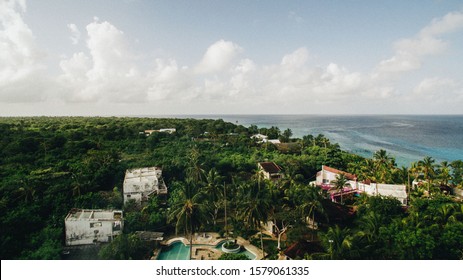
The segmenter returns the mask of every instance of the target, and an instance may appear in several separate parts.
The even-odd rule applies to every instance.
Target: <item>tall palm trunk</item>
[[[315,231],[315,222],[314,218],[315,214],[314,210],[312,208],[312,232],[311,237],[312,241],[314,241],[314,233],[313,231]]]
[[[189,258],[190,260],[192,259],[193,245],[192,241],[193,237],[193,228],[191,220],[191,216],[190,218],[190,243],[189,241],[190,245],[190,254]]]
[[[264,253],[263,238],[263,233],[261,228],[260,231],[260,237],[262,254],[263,260],[265,257]]]

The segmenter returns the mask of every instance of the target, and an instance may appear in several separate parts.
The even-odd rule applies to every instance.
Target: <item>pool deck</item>
[[[203,233],[195,233],[193,237],[192,244],[196,245],[193,249],[193,255],[192,259],[218,259],[223,252],[211,247],[216,246],[221,242],[227,240],[221,237],[218,233],[214,232],[205,232]],[[263,259],[262,251],[247,240],[241,237],[236,238],[237,243],[256,256],[255,260],[259,260]],[[181,242],[186,246],[190,245],[189,239],[182,236],[174,236],[160,243],[162,245],[168,246],[175,242]]]

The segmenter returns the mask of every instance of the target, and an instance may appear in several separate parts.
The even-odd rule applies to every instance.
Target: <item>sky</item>
[[[463,114],[463,0],[361,1],[277,1],[237,0],[233,1],[149,0],[0,0],[0,116],[55,116],[82,115],[87,116],[216,114]]]

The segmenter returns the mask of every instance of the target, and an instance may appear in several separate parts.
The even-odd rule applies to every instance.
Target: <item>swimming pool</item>
[[[167,246],[163,247],[157,258],[159,260],[188,260],[190,253],[190,248],[188,245],[184,245],[182,241],[177,241]],[[214,248],[221,251],[222,245],[225,241],[221,241],[216,245],[192,245],[195,247],[199,246],[204,247],[209,247]],[[252,260],[256,259],[256,256],[254,254],[242,247],[240,253],[245,254],[248,258]]]
[[[189,260],[190,250],[189,246],[184,245],[181,241],[177,241],[168,246],[162,248],[161,252],[159,254],[157,259],[160,260]]]

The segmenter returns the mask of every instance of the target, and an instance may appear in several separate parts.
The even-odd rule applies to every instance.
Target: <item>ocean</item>
[[[445,161],[463,160],[463,115],[360,115],[354,116],[340,115],[209,115],[193,115],[189,116],[175,116],[179,117],[187,117],[201,119],[219,119],[248,127],[254,125],[261,127],[267,127],[276,126],[282,131],[289,128],[293,131],[293,137],[301,138],[305,135],[311,134],[315,136],[322,133],[333,143],[338,143],[342,149],[366,157],[371,158],[374,152],[381,149],[385,150],[396,159],[398,166],[405,166],[409,167],[411,163],[421,160],[426,156],[430,156],[438,162]]]

